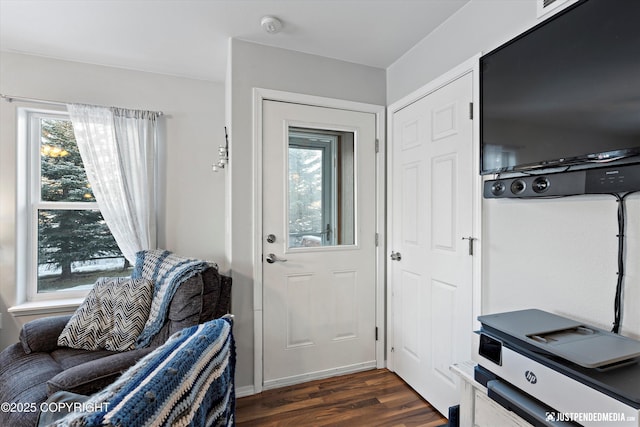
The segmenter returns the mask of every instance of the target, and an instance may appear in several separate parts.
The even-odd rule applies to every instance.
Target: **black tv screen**
[[[480,92],[481,174],[527,171],[539,168],[576,168],[595,167],[627,162],[640,162],[640,0],[582,0],[480,58]]]

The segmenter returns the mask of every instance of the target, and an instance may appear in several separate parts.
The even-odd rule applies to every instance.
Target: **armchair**
[[[20,333],[20,342],[8,347],[0,353],[0,401],[16,404],[16,409],[26,409],[21,411],[0,412],[0,425],[16,427],[36,426],[41,405],[50,396],[60,390],[83,395],[94,394],[111,384],[125,371],[145,356],[155,350],[177,331],[221,317],[230,312],[231,290],[231,278],[218,273],[217,268],[210,267],[185,280],[177,288],[168,306],[165,320],[160,329],[146,346],[127,351],[87,350],[58,346],[58,338],[71,316],[56,316],[34,320],[24,325]]]

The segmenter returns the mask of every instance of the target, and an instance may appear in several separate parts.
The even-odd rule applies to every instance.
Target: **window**
[[[45,299],[77,297],[85,295],[99,276],[125,276],[130,274],[130,266],[122,255],[99,210],[85,172],[83,164],[75,139],[71,122],[65,113],[25,109],[20,112],[20,123],[25,154],[19,172],[22,176],[22,185],[27,191],[23,203],[25,209],[19,219],[23,224],[26,243],[19,251],[26,258],[20,263],[25,270],[23,277],[26,284],[26,298],[30,301]]]
[[[289,131],[288,156],[288,226],[289,248],[346,245],[355,245],[354,198],[354,136],[352,132],[343,132],[328,130],[295,128],[291,127]]]

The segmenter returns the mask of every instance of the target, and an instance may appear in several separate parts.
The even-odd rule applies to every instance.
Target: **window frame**
[[[287,152],[287,166],[288,164],[288,153],[291,148],[297,149],[316,150],[322,152],[322,206],[321,221],[323,225],[320,232],[322,241],[322,247],[338,245],[336,236],[337,224],[337,212],[338,208],[337,203],[337,147],[338,137],[325,131],[314,132],[314,130],[308,129],[299,129],[294,127],[289,129]],[[291,245],[290,239],[288,236],[287,249],[295,251],[301,247]],[[330,225],[330,235],[328,239],[327,236],[325,225]],[[288,230],[290,220],[289,215],[289,209],[287,209],[287,219],[286,222]],[[326,140],[312,140],[320,137]],[[288,191],[290,191],[290,184],[288,181]],[[298,140],[292,141],[293,137]],[[289,231],[286,235],[290,236]]]
[[[97,202],[66,202],[42,201],[41,196],[42,180],[40,150],[41,119],[49,119],[70,120],[68,112],[61,110],[50,110],[30,108],[18,108],[18,158],[17,173],[18,177],[17,194],[17,261],[17,303],[27,303],[48,301],[81,299],[87,296],[91,288],[45,292],[38,292],[38,213],[42,210],[99,210]]]

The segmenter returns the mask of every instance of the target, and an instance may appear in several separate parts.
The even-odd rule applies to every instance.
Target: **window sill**
[[[15,317],[64,313],[74,312],[79,306],[83,302],[84,298],[72,298],[64,299],[29,302],[10,307],[7,311]]]

